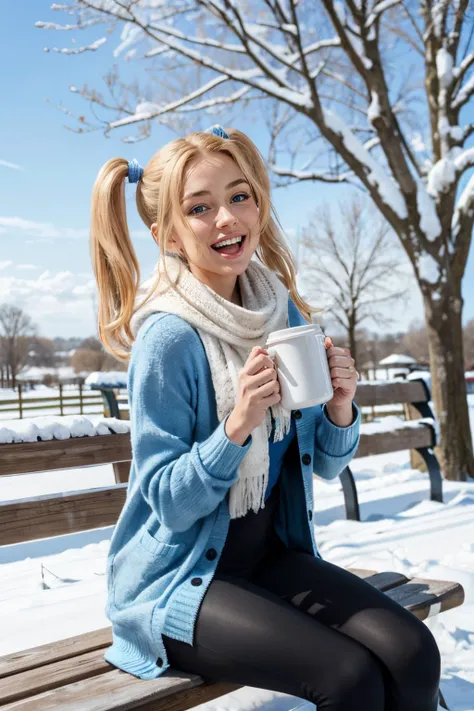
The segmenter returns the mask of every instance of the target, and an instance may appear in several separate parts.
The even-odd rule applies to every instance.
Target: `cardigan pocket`
[[[179,552],[186,547],[186,542],[168,542],[165,540],[155,537],[145,528],[140,538],[139,545],[154,556],[159,555],[161,559]]]
[[[182,539],[175,542],[175,536],[166,534],[172,532],[162,531],[163,539],[167,539],[171,542],[154,537],[145,527],[139,535],[116,554],[113,561],[113,596],[115,607],[119,610],[152,600],[157,600],[167,586],[165,580],[171,580],[179,569],[192,546]]]

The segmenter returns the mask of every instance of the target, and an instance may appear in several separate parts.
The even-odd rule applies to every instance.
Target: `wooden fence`
[[[55,410],[47,414],[103,414],[103,403],[101,394],[90,390],[81,384],[75,387],[76,394],[68,394],[71,388],[66,388],[60,383],[57,395],[50,395],[43,397],[28,397],[20,383],[17,387],[17,397],[10,399],[0,399],[0,419],[6,419],[3,414],[8,412],[8,419],[22,419],[26,417],[35,417],[38,410]]]

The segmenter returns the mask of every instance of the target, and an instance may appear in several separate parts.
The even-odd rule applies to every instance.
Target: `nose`
[[[225,206],[221,206],[218,211],[216,218],[216,227],[219,229],[227,225],[232,225],[236,223],[237,219],[229,209]]]

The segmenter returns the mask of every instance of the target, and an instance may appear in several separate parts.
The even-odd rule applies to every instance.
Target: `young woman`
[[[126,502],[114,531],[108,559],[108,615],[112,623],[113,643],[104,656],[112,664],[143,679],[158,677],[170,667],[217,680],[279,691],[313,701],[321,711],[436,711],[441,658],[429,629],[410,613],[360,578],[322,559],[315,545],[313,519],[313,472],[326,479],[335,478],[350,461],[358,445],[360,413],[353,401],[358,377],[349,351],[326,343],[335,397],[326,405],[288,412],[281,406],[277,371],[264,345],[270,331],[308,323],[314,310],[297,293],[294,264],[271,212],[269,179],[260,153],[248,137],[238,130],[215,127],[171,142],[155,154],[145,168],[118,158],[108,161],[98,173],[92,200],[92,255],[99,292],[99,330],[104,347],[122,359],[130,358],[129,388],[133,458]],[[139,268],[126,223],[125,181],[137,183],[137,210],[159,246],[161,256],[153,276],[139,288]]]

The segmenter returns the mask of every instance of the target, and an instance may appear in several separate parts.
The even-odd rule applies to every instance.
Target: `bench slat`
[[[31,648],[26,650],[22,650],[0,657],[0,679],[6,676],[15,674],[56,662],[74,657],[84,653],[107,647],[112,643],[111,627],[107,627]]]
[[[67,659],[49,664],[45,667],[34,668],[11,677],[0,680],[0,706],[7,703],[31,697],[40,693],[82,680],[103,674],[110,671],[111,667],[103,658],[103,650],[100,649],[77,656],[73,660]]]
[[[425,389],[423,383],[414,381],[394,380],[396,381],[378,382],[371,383],[370,381],[360,382],[357,387],[356,402],[359,407],[384,405],[404,403],[423,402],[427,401]]]
[[[1,545],[6,545],[114,525],[124,504],[126,495],[126,484],[119,485],[66,494],[51,494],[12,502],[0,503],[0,517]]]
[[[107,628],[58,642],[9,655],[1,660],[0,672],[11,675],[0,683],[0,703],[3,711],[47,711],[59,708],[63,711],[124,711],[138,707],[143,711],[184,711],[240,688],[230,684],[204,684],[200,677],[170,670],[157,680],[143,681],[115,669],[103,660],[103,648],[110,643],[111,629]],[[382,573],[360,569],[348,569],[353,573],[367,580],[422,619],[462,604],[464,597],[463,589],[458,583],[423,579],[408,580],[402,574],[390,572]],[[80,653],[95,645],[96,650]]]
[[[390,571],[378,573],[377,571],[369,571],[354,569],[349,569],[350,572],[357,575],[365,580],[378,589],[385,592],[390,589],[408,582],[408,578],[402,574]]]
[[[430,427],[423,425],[417,427],[409,426],[384,432],[371,434],[364,434],[361,430],[360,441],[355,457],[357,458],[423,447],[429,447],[433,446],[433,433]]]
[[[144,703],[155,702],[178,692],[188,691],[203,684],[202,678],[197,675],[168,670],[164,676],[154,680],[143,680],[111,667],[111,671],[36,695],[18,702],[13,702],[2,706],[2,711],[11,711],[15,709],[23,711],[48,711],[60,709],[64,711],[126,711],[138,707],[142,708]],[[228,692],[223,690],[228,687],[230,691],[240,687],[233,685],[209,684],[204,691],[204,702]],[[170,702],[168,698],[161,708],[170,709]],[[193,704],[196,705],[196,694],[193,692]]]
[[[130,433],[119,433],[117,434],[76,437],[64,440],[53,440],[41,442],[36,442],[1,444],[0,475],[6,475],[37,472],[125,461],[130,461],[131,455]]]
[[[386,594],[410,611],[422,620],[458,606],[462,605],[464,598],[464,591],[462,586],[458,583],[450,581],[442,581],[416,578],[410,580],[405,584],[388,591]]]

